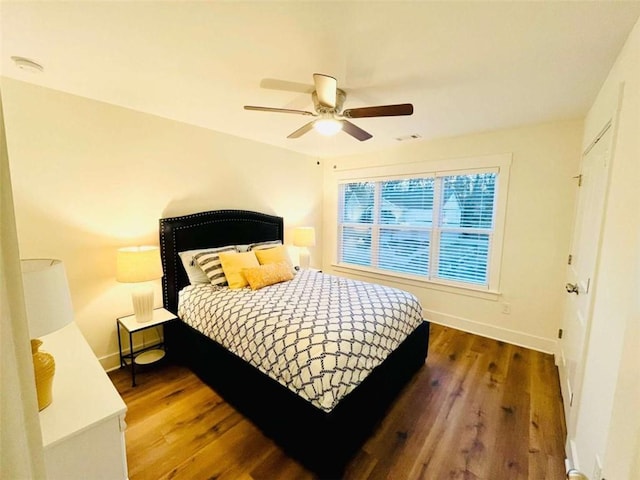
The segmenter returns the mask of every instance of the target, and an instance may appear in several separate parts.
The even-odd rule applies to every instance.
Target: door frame
[[[624,83],[621,83],[619,89],[613,114],[609,118],[593,137],[581,155],[580,166],[580,173],[583,168],[584,159],[602,137],[610,130],[611,142],[607,159],[607,164],[603,203],[602,207],[603,213],[598,230],[598,236],[593,273],[589,286],[590,294],[589,302],[586,311],[584,339],[580,362],[580,369],[576,383],[572,392],[573,402],[572,411],[566,406],[572,400],[562,397],[564,412],[571,411],[570,418],[565,418],[566,434],[565,448],[567,472],[575,466],[579,467],[579,456],[575,442],[577,423],[579,416],[582,398],[582,393],[586,363],[588,355],[594,307],[595,294],[597,290],[599,266],[602,246],[604,226],[606,219],[605,213],[608,205],[609,191],[611,180],[612,164],[615,157],[618,133],[619,117],[623,99]],[[559,368],[567,368],[560,339],[557,350],[557,364]],[[565,300],[561,325],[565,326],[565,317],[570,304]],[[573,235],[570,248],[574,250],[574,239]],[[574,213],[574,229],[577,218]],[[576,202],[575,209],[577,215],[578,202]]]

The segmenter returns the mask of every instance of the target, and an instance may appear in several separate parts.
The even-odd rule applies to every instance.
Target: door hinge
[[[572,263],[572,256],[570,253],[568,256],[568,262],[567,260],[568,265],[571,265]]]
[[[584,175],[580,174],[571,178],[579,179],[578,180],[578,185],[579,187],[582,186],[583,176]]]
[[[558,338],[561,339],[563,335],[563,329],[558,329]]]

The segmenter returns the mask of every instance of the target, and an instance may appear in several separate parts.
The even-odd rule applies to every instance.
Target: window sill
[[[366,277],[376,280],[391,281],[395,283],[416,287],[420,287],[459,295],[463,295],[493,301],[498,301],[501,295],[500,291],[476,288],[469,286],[454,285],[441,282],[411,278],[398,274],[390,273],[381,273],[365,267],[360,267],[336,263],[331,263],[333,271]]]

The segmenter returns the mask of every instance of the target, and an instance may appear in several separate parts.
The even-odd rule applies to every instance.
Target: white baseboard
[[[568,443],[568,448],[565,447],[568,461],[571,465],[571,467],[577,470],[580,470],[580,466],[577,449],[575,441],[573,439],[569,439],[567,443]]]
[[[116,352],[99,358],[100,363],[107,373],[109,372],[120,368],[120,363],[119,352]],[[127,354],[128,352],[122,352]]]
[[[557,340],[540,337],[482,323],[468,319],[430,310],[423,309],[423,317],[429,321],[438,324],[454,328],[471,333],[542,352],[557,355]],[[119,352],[115,352],[99,358],[100,363],[107,372],[114,370],[120,367]],[[141,348],[143,344],[137,344],[136,349]],[[129,353],[128,349],[122,353]]]
[[[117,351],[101,357],[98,359],[105,371],[109,372],[120,368],[120,359],[119,352]],[[134,342],[135,348],[136,350],[144,348],[145,344],[157,343],[161,339],[155,335],[154,337],[146,339],[146,342],[142,340],[138,342]],[[127,348],[123,348],[123,354],[129,354],[129,349]]]
[[[447,314],[431,310],[423,309],[423,317],[429,321],[438,324],[454,328],[471,333],[519,346],[546,353],[555,355],[557,351],[556,340],[545,338],[478,322],[468,319]]]

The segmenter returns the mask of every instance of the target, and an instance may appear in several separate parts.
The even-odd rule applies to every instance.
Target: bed
[[[274,379],[271,366],[252,365],[211,337],[211,332],[202,333],[194,322],[178,321],[165,327],[165,342],[169,357],[174,361],[185,364],[206,383],[269,436],[289,455],[323,478],[339,478],[349,461],[372,432],[402,388],[424,364],[428,347],[429,325],[420,319],[399,341],[397,346],[355,386],[339,397],[324,396],[318,401],[305,397],[302,391]],[[160,243],[164,274],[162,286],[164,307],[178,315],[181,291],[184,298],[192,288],[179,256],[179,251],[284,240],[283,218],[256,212],[237,210],[220,210],[160,219]],[[323,283],[340,284],[343,290],[351,288],[351,281],[303,270],[285,288],[302,288],[294,282],[313,282],[314,288],[321,288]],[[248,290],[237,295],[251,295]],[[375,286],[361,284],[362,289]],[[243,332],[239,337],[248,337]]]

